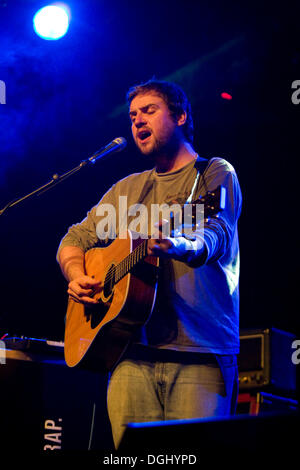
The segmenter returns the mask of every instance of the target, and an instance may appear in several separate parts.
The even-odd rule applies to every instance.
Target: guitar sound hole
[[[85,314],[87,321],[90,321],[90,325],[92,329],[96,328],[104,318],[110,308],[113,297],[113,291],[115,279],[114,277],[115,271],[114,265],[111,265],[106,275],[103,286],[103,301],[100,297],[98,304],[94,305],[90,305],[85,307]]]
[[[90,327],[93,329],[97,327],[103,319],[105,316],[110,306],[111,302],[109,302],[105,303],[100,300],[98,304],[97,305],[93,305],[85,306],[85,311],[86,321],[90,323]]]

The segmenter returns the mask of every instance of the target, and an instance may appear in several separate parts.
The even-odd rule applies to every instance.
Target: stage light
[[[33,26],[35,31],[37,35],[46,40],[55,40],[59,39],[65,35],[68,29],[69,25],[70,16],[67,8],[62,5],[48,5],[38,10],[33,19]]]
[[[222,92],[221,95],[222,98],[228,100],[232,100],[232,95],[230,95],[230,94],[226,92]]]

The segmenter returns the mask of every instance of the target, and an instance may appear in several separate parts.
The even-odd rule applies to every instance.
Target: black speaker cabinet
[[[21,449],[33,452],[59,450],[85,450],[97,448],[112,448],[111,431],[106,409],[106,397],[107,377],[103,375],[84,370],[72,369],[66,366],[63,357],[63,352],[52,354],[50,348],[41,354],[31,348],[6,349],[2,356],[0,367],[0,381],[1,449]]]

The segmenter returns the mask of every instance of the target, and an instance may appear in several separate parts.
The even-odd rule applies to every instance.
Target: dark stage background
[[[125,100],[126,91],[132,85],[153,77],[172,80],[183,86],[192,103],[195,128],[195,148],[203,157],[221,156],[230,161],[238,173],[243,194],[243,210],[239,225],[241,254],[240,305],[241,328],[275,327],[296,333],[299,321],[292,295],[296,291],[297,246],[296,165],[298,161],[297,133],[299,128],[300,106],[292,103],[292,82],[300,79],[299,2],[237,2],[174,0],[170,1],[74,0],[67,1],[72,13],[70,28],[65,37],[57,41],[44,41],[33,32],[32,18],[36,10],[48,2],[33,0],[0,0],[0,79],[6,82],[6,104],[0,106],[0,207],[49,181],[54,173],[62,174],[116,137],[124,136],[129,143],[125,150],[81,172],[42,195],[7,211],[0,218],[1,254],[0,337],[6,333],[58,340],[63,339],[66,302],[66,285],[55,259],[58,244],[69,226],[85,217],[87,211],[115,181],[131,173],[149,168],[149,162],[138,154],[131,140]],[[219,96],[223,91],[232,94],[233,100],[224,100]]]

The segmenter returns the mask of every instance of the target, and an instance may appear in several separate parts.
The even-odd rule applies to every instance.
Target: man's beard
[[[149,150],[143,148],[138,146],[139,150],[144,156],[148,158],[155,159],[160,157],[164,157],[167,159],[172,160],[178,151],[179,147],[180,139],[175,132],[168,140],[159,139],[155,139],[153,144]]]

